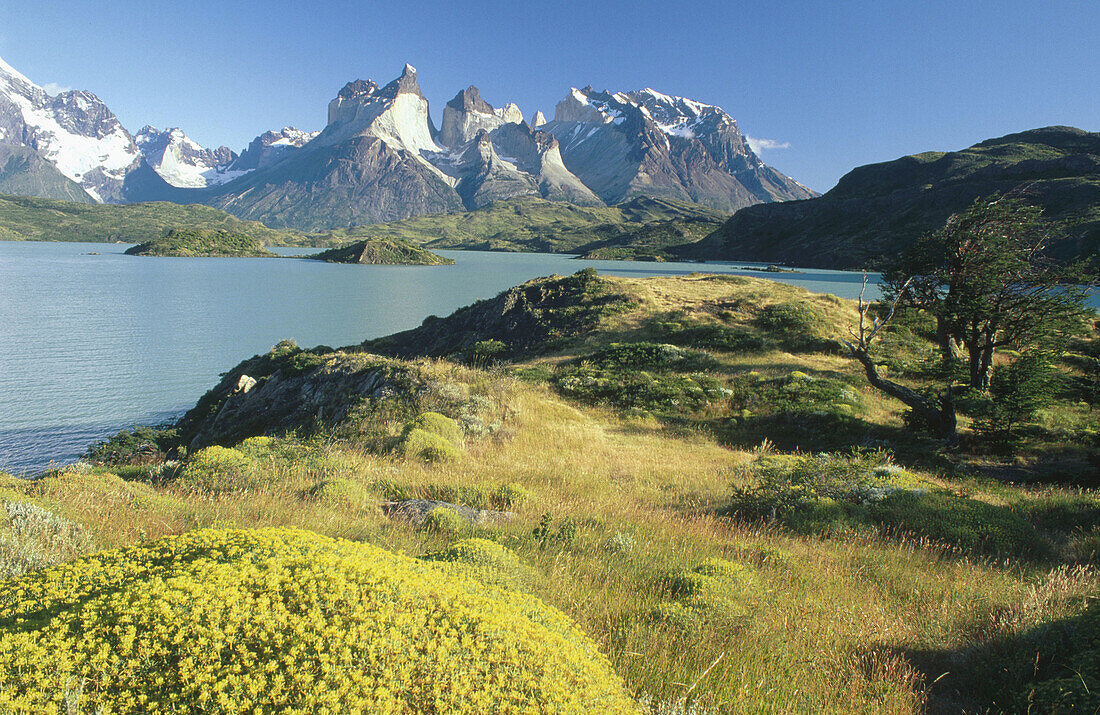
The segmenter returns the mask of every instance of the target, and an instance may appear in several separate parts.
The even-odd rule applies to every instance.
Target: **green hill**
[[[951,214],[964,209],[979,197],[1014,191],[1043,208],[1045,217],[1065,229],[1066,237],[1051,248],[1051,254],[1064,259],[1081,257],[1096,260],[1100,245],[1100,135],[1069,127],[1048,127],[988,140],[958,152],[929,152],[853,169],[830,191],[816,199],[748,207],[736,213],[718,231],[697,244],[680,247],[672,252],[684,258],[784,262],[807,266],[841,269],[875,268],[884,256],[896,255],[920,235],[940,227]]]
[[[172,229],[163,237],[144,242],[125,251],[126,255],[169,257],[276,257],[276,254],[266,250],[258,240],[245,235],[222,230],[196,229]]]
[[[585,207],[531,197],[503,200],[470,212],[415,217],[399,221],[315,234],[310,237],[315,245],[337,245],[366,238],[400,238],[435,249],[460,249],[553,252],[576,252],[590,244],[611,241],[628,235],[647,224],[685,219],[719,222],[725,215],[701,205],[665,199],[638,198],[612,207]]]
[[[448,265],[456,263],[453,259],[445,258],[402,239],[376,239],[357,242],[346,247],[336,248],[305,257],[311,259],[339,263],[382,265]]]
[[[243,235],[267,245],[303,244],[302,236],[296,232],[271,229],[257,222],[242,220],[211,207],[160,202],[139,203],[122,205],[77,203],[51,199],[0,195],[0,240],[69,241],[142,243],[163,236],[171,229],[223,230]]]

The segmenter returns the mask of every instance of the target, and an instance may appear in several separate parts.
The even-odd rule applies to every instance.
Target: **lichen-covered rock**
[[[450,509],[471,524],[479,525],[496,523],[511,520],[515,516],[514,512],[479,509],[457,504],[434,500],[422,499],[410,499],[394,502],[383,502],[382,507],[383,511],[393,519],[405,522],[420,527],[435,508],[443,508]]]

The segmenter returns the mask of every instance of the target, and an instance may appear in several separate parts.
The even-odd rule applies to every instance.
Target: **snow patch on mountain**
[[[243,175],[247,171],[231,171],[227,168],[238,157],[227,147],[223,146],[213,150],[203,147],[191,139],[178,127],[162,131],[147,125],[135,137],[135,142],[152,168],[171,185],[182,188],[203,188],[221,184]]]

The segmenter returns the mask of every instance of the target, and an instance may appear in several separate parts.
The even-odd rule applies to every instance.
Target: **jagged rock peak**
[[[382,94],[392,98],[405,93],[412,94],[423,97],[423,95],[417,81],[416,69],[408,63],[406,63],[400,76],[385,86],[382,90]]]
[[[380,90],[380,86],[373,80],[366,80],[358,79],[348,83],[339,91],[337,96],[342,99],[351,99],[359,97],[368,97],[373,95]]]
[[[493,107],[480,97],[480,92],[476,86],[472,85],[460,92],[446,104],[455,109],[469,112],[474,111],[485,114],[493,114]]]
[[[375,98],[393,99],[399,94],[412,94],[423,97],[422,93],[417,81],[416,69],[407,63],[400,76],[382,87],[372,79],[365,80],[359,79],[348,83],[337,93],[337,98],[343,100],[369,100]]]
[[[531,120],[531,128],[537,128],[547,123],[547,119],[541,110],[536,110]]]

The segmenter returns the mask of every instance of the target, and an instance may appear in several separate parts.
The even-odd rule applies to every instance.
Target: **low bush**
[[[424,412],[406,423],[403,428],[403,435],[406,435],[413,430],[418,429],[441,437],[456,445],[461,443],[463,435],[461,428],[455,420],[435,412]]]
[[[356,509],[362,509],[366,503],[369,495],[365,486],[359,482],[342,478],[332,478],[319,482],[307,490],[307,496],[317,501],[328,504],[344,506]]]
[[[119,465],[162,461],[164,455],[174,450],[180,442],[177,429],[142,426],[136,426],[131,430],[124,430],[106,440],[93,444],[82,457],[95,464]]]
[[[5,501],[0,516],[0,579],[9,578],[67,561],[91,550],[93,546],[93,538],[80,525],[60,517],[45,509],[32,503],[17,501]]]
[[[423,530],[444,534],[455,534],[460,533],[468,529],[469,525],[467,521],[453,509],[440,506],[431,510],[426,516],[422,525]]]
[[[843,533],[870,527],[912,534],[975,553],[1040,555],[1046,547],[1035,528],[1006,507],[996,506],[937,488],[890,462],[887,452],[856,450],[848,454],[788,455],[760,457],[752,467],[759,477],[755,486],[735,488],[728,514],[754,520],[775,520],[800,533]]]
[[[1023,555],[1040,556],[1044,550],[1044,544],[1035,528],[1009,509],[941,490],[931,490],[923,493],[899,491],[892,493],[876,505],[871,514],[875,522],[885,527],[915,534],[971,552],[1018,556]]]
[[[768,332],[784,349],[791,352],[817,352],[842,353],[845,349],[843,344],[836,340],[822,335],[822,327],[827,324],[826,318],[815,307],[804,302],[791,302],[764,306],[759,312],[755,321],[758,326]]]
[[[638,712],[604,655],[559,612],[520,592],[488,588],[477,580],[365,544],[337,540],[304,531],[267,529],[252,531],[201,530],[119,550],[104,552],[11,581],[0,595],[0,711],[65,712],[68,689],[79,686],[81,711],[138,712],[578,712],[633,713]]]
[[[771,341],[744,328],[730,327],[715,324],[687,327],[667,333],[664,337],[670,342],[680,346],[739,354],[757,354],[769,350],[772,346]]]
[[[703,374],[652,374],[642,370],[631,371],[609,370],[586,365],[562,371],[555,375],[553,384],[564,396],[590,403],[611,405],[621,408],[634,408],[655,411],[684,411],[703,407],[727,396],[728,392],[716,378]]]
[[[580,362],[608,370],[620,370],[693,371],[713,366],[713,361],[703,353],[695,350],[688,350],[675,345],[647,342],[633,342],[631,343],[613,343],[608,347],[581,359]]]
[[[692,632],[706,626],[726,628],[740,626],[751,614],[753,600],[757,595],[758,581],[753,568],[732,561],[711,558],[690,569],[683,570],[664,577],[658,585],[671,599],[660,604],[649,612],[650,620],[662,621],[681,631]]]
[[[477,509],[510,510],[530,498],[530,493],[522,486],[515,482],[501,485],[467,484],[403,484],[384,479],[372,484],[374,488],[390,501],[401,501],[411,499],[424,499],[458,504]]]
[[[440,435],[417,428],[413,428],[407,431],[403,436],[400,443],[400,450],[405,459],[417,459],[428,462],[441,462],[455,459],[458,455],[459,450],[453,443]]]
[[[251,477],[252,463],[242,452],[236,449],[217,446],[209,446],[195,453],[181,469],[176,483],[182,488],[211,493],[220,493],[244,490],[254,485]]]

